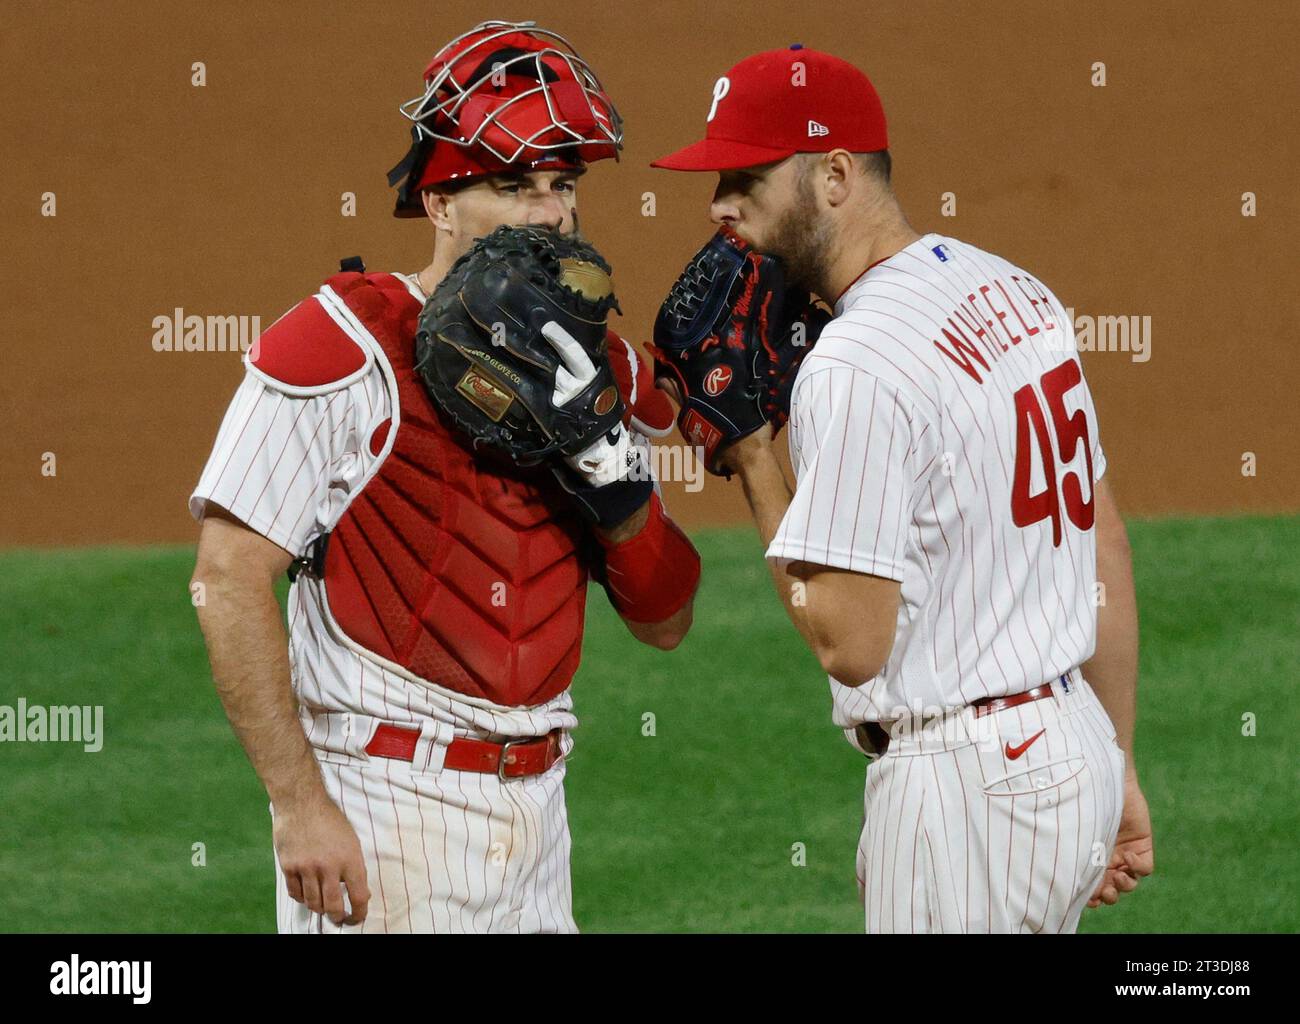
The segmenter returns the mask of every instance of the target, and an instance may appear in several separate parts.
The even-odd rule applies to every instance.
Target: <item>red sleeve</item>
[[[606,559],[606,586],[612,604],[623,618],[636,623],[657,623],[668,619],[686,605],[697,589],[701,568],[698,552],[678,526],[665,514],[658,495],[652,494],[646,525],[634,536],[616,544],[603,543]]]

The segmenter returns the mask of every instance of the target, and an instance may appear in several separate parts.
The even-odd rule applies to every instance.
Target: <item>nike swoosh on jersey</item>
[[[1039,738],[1045,733],[1045,728],[1019,745],[1014,747],[1008,742],[1005,747],[1005,754],[1008,759],[1015,760],[1022,756],[1027,749]]]

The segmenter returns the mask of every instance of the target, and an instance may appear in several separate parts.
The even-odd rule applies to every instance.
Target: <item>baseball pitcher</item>
[[[587,581],[596,578],[636,639],[667,651],[689,630],[700,561],[689,541],[665,514],[645,457],[645,435],[669,432],[673,410],[634,348],[605,328],[607,313],[618,307],[607,263],[577,232],[576,184],[589,163],[618,155],[621,119],[591,70],[563,38],[527,23],[486,22],[440,49],[425,73],[425,91],[401,109],[413,124],[411,149],[389,178],[399,189],[397,216],[426,218],[433,230],[433,260],[419,273],[369,273],[354,259],[269,328],[254,347],[189,506],[202,525],[194,580],[206,589],[199,616],[225,712],[270,796],[277,867],[277,921],[280,932],[561,932],[574,930],[563,780],[576,720],[569,688],[580,658]],[[286,569],[292,574],[286,638],[272,586]]]
[[[1086,905],[1113,903],[1153,869],[1151,826],[1133,758],[1137,648],[1136,609],[1125,529],[1108,487],[1096,416],[1065,309],[1040,279],[1006,260],[956,239],[913,231],[892,192],[885,118],[876,90],[859,70],[840,59],[795,45],[742,60],[717,81],[709,104],[705,139],[656,162],[657,167],[720,174],[710,213],[720,230],[673,287],[655,328],[657,371],[678,394],[683,434],[704,448],[710,470],[740,476],[787,614],[830,676],[834,721],[870,763],[857,864],[868,932],[1053,932],[1074,930]],[[796,487],[791,491],[776,456],[772,438],[787,416]],[[833,316],[810,304],[810,294],[826,300]]]

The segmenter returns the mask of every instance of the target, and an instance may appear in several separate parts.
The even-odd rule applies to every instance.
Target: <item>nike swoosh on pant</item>
[[[1005,754],[1008,759],[1013,760],[1017,759],[1039,738],[1045,733],[1045,729],[1040,731],[1018,746],[1014,747],[1008,742],[1005,747]]]

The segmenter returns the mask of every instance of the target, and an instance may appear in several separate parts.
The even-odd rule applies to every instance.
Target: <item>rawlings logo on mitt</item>
[[[624,409],[607,352],[606,315],[617,306],[607,264],[591,245],[580,239],[533,227],[502,227],[478,241],[453,266],[421,311],[416,339],[416,368],[435,402],[473,442],[503,452],[519,466],[533,466],[549,458],[577,456],[619,426]]]
[[[704,465],[713,474],[725,474],[717,460],[727,446],[769,424],[774,433],[787,421],[792,386],[800,364],[831,316],[804,291],[787,287],[780,261],[756,252],[725,226],[699,251],[675,283],[657,316],[651,349],[656,359],[656,376],[674,380],[682,398],[678,426],[687,441],[704,449]]]

